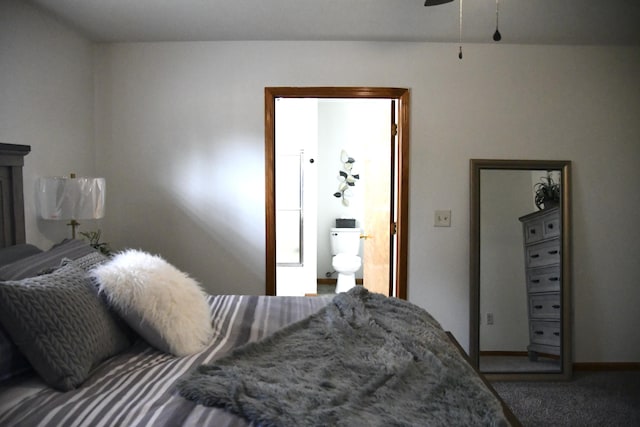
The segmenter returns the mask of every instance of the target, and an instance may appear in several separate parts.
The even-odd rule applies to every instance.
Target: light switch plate
[[[451,210],[437,210],[435,211],[434,220],[434,226],[437,227],[450,227],[451,225]]]

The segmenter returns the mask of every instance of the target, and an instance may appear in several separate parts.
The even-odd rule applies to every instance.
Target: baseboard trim
[[[529,354],[525,351],[480,351],[480,356],[526,356]]]
[[[573,362],[573,370],[576,371],[640,371],[640,362]]]
[[[574,371],[640,371],[640,362],[574,362],[572,365]],[[527,356],[527,352],[511,351],[481,351],[480,356]],[[547,357],[557,358],[559,356],[549,355],[543,355]]]
[[[337,279],[333,278],[317,278],[317,284],[320,285],[336,285],[337,283]],[[362,285],[363,283],[363,279],[361,278],[356,278],[356,284]]]
[[[528,357],[528,351],[481,351],[479,356],[511,356],[524,357]],[[559,355],[555,355],[543,353],[538,353],[538,355],[544,357],[554,359],[560,359]]]

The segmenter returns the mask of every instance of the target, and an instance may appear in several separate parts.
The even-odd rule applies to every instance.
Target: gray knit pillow
[[[96,294],[95,287],[84,270],[71,263],[50,274],[14,281],[0,282],[0,323],[46,383],[57,389],[65,391],[75,388],[87,379],[92,368],[103,360],[120,352],[130,345],[127,336],[114,316]]]
[[[78,258],[72,260],[72,263],[84,270],[85,272],[89,272],[93,268],[108,261],[110,259],[102,254],[98,252],[92,252]]]

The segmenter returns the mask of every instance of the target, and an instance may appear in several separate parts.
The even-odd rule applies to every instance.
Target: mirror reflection
[[[547,172],[532,170],[482,170],[480,176],[480,307],[481,319],[480,328],[480,370],[485,371],[559,371],[560,339],[560,301],[559,210],[557,206],[540,210],[535,204],[534,186],[547,176]],[[545,278],[544,285],[533,285],[544,276],[553,277],[552,282]],[[560,171],[551,171],[548,175],[558,177]],[[526,235],[523,228],[530,231]]]
[[[472,256],[472,296],[476,292],[475,324],[471,327],[477,338],[470,346],[480,371],[487,373],[533,373],[564,374],[569,356],[568,336],[563,340],[563,335],[568,329],[568,309],[563,304],[569,289],[565,281],[563,247],[568,233],[563,229],[563,218],[567,211],[568,189],[564,187],[569,182],[563,164],[539,162],[517,162],[511,165],[499,162],[482,168],[480,161],[472,162],[473,192],[472,233],[476,233],[477,252]]]

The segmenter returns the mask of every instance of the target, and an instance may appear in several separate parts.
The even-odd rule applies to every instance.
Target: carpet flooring
[[[525,427],[534,426],[548,427],[563,426],[579,427],[594,426],[628,427],[640,426],[640,370],[631,372],[575,372],[572,380],[564,382],[492,382],[493,386]]]

